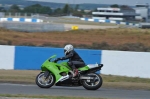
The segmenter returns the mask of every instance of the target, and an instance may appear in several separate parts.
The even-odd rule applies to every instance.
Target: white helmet
[[[67,54],[68,53],[74,49],[72,45],[70,44],[66,45],[64,48],[64,52],[66,56]]]

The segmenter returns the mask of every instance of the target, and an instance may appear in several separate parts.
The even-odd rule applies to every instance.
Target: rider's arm
[[[61,58],[61,60],[65,60],[71,58],[74,54],[75,53],[71,52],[69,54]]]

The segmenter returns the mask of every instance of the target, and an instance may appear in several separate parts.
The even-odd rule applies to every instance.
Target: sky
[[[135,5],[137,3],[143,3],[141,4],[149,3],[150,5],[150,0],[33,0],[36,1],[43,1],[50,2],[65,3],[71,3],[76,4],[85,3],[89,3],[104,4],[114,4],[129,5]]]

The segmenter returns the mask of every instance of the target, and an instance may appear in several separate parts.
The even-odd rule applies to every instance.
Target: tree
[[[63,13],[65,14],[69,14],[69,8],[70,8],[68,4],[66,4],[63,9]]]
[[[32,7],[40,8],[43,7],[39,4],[34,4],[36,5],[32,5]]]
[[[19,6],[14,4],[14,5],[11,6],[9,10],[11,12],[20,12],[20,10]]]
[[[24,12],[30,13],[34,13],[47,14],[52,14],[52,9],[51,8],[46,6],[41,6],[40,4],[36,4],[34,5],[30,5],[32,6],[25,7]]]
[[[50,7],[41,7],[39,11],[39,13],[44,14],[52,14],[52,11]]]
[[[4,7],[0,7],[0,11],[3,12],[5,12],[6,11]]]
[[[75,7],[75,11],[77,11],[79,9],[79,5],[77,4]]]
[[[120,8],[131,8],[127,5],[121,5]]]
[[[33,13],[39,13],[40,9],[42,6],[39,4],[34,4],[36,5],[32,5],[24,8],[24,12]]]
[[[54,10],[54,14],[62,14],[63,13],[61,8],[58,8]]]
[[[119,8],[119,5],[118,4],[114,4],[109,7],[113,8]]]

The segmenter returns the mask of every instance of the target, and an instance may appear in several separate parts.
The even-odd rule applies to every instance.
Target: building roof
[[[120,11],[122,9],[118,8],[97,8],[97,10],[107,10],[116,11]]]
[[[147,4],[137,4],[134,6],[139,7],[149,7],[149,6],[148,2]]]
[[[132,8],[127,6],[121,6],[121,8],[120,6],[121,10],[125,10],[136,11]]]
[[[134,9],[127,6],[122,6],[119,8],[97,8],[97,10],[104,10],[117,11],[125,10],[136,11]]]

